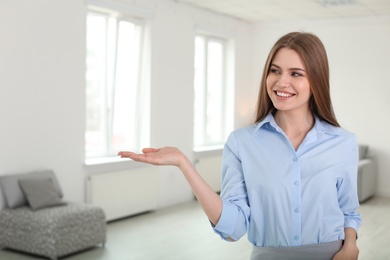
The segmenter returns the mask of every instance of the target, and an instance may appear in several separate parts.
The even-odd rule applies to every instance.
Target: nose
[[[278,79],[277,83],[279,87],[288,87],[290,85],[290,81],[288,75],[284,74],[280,74],[279,78]]]

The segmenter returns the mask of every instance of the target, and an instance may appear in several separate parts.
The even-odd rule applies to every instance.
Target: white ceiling
[[[250,22],[279,21],[286,20],[309,19],[322,19],[352,17],[360,17],[390,15],[390,0],[175,0],[178,2],[188,4],[234,17],[238,19]]]

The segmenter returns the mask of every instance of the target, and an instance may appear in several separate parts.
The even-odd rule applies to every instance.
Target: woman
[[[355,211],[359,205],[357,195],[357,175],[358,155],[357,142],[354,134],[348,132],[340,127],[333,113],[329,88],[329,69],[325,48],[317,36],[309,33],[294,32],[281,37],[272,48],[265,65],[259,93],[256,119],[254,124],[235,131],[230,135],[225,145],[223,155],[221,196],[217,195],[203,180],[185,155],[175,147],[165,147],[160,149],[148,148],[144,149],[142,154],[122,151],[119,155],[133,160],[156,165],[174,165],[180,168],[213,226],[216,233],[226,240],[235,241],[247,233],[249,241],[254,244],[251,259],[357,259],[359,251],[356,245],[357,232],[361,222],[360,214]]]

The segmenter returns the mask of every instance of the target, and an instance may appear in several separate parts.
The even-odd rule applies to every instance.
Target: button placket
[[[299,161],[299,158],[295,155],[292,159],[294,171],[293,170],[292,187],[292,203],[291,207],[292,213],[292,245],[300,245],[301,243],[301,218],[302,220],[301,211],[301,177],[301,173]]]

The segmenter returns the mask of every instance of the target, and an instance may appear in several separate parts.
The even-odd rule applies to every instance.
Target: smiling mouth
[[[286,98],[291,97],[296,94],[286,93],[288,92],[275,91],[275,92],[277,96]]]

